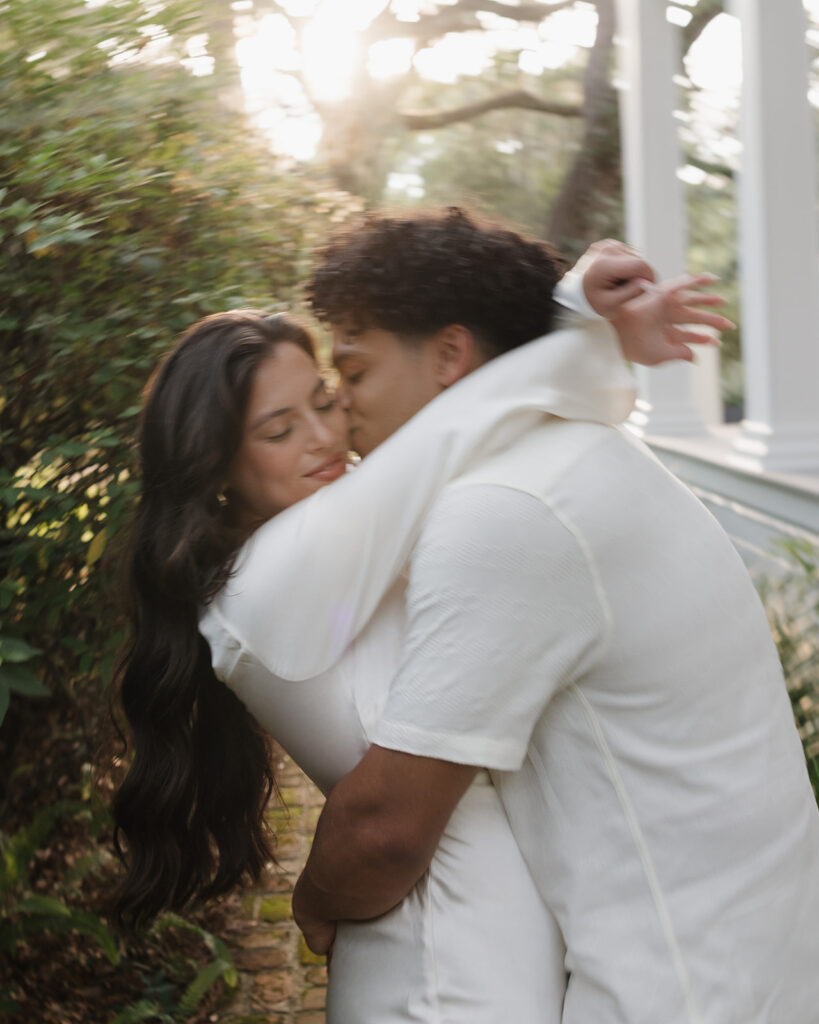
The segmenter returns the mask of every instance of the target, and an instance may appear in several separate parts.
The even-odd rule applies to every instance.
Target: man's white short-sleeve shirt
[[[513,830],[544,899],[557,916],[569,950],[564,1024],[816,1024],[819,1003],[819,821],[781,672],[763,611],[737,553],[710,514],[641,446],[613,427],[554,421],[446,489],[429,518],[412,560],[408,598],[409,629],[402,663],[373,741],[388,748],[491,768]]]

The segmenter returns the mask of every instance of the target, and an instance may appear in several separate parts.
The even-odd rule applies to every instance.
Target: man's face
[[[444,389],[440,379],[439,352],[433,339],[426,339],[412,345],[404,343],[394,333],[377,328],[356,330],[333,324],[333,360],[340,374],[340,400],[349,417],[351,445],[363,458]]]

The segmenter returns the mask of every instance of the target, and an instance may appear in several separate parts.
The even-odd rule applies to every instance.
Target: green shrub
[[[1,785],[4,791],[1,953],[9,963],[24,940],[29,950],[48,935],[73,929],[91,937],[112,964],[122,950],[73,881],[79,869],[104,876],[100,854],[111,842],[93,839],[106,825],[80,776],[95,752],[112,663],[121,638],[112,547],[130,513],[137,490],[132,439],[141,392],[154,366],[182,330],[205,314],[232,307],[297,308],[299,283],[330,219],[343,215],[351,201],[305,173],[283,169],[222,99],[216,79],[194,77],[179,61],[190,38],[203,32],[208,6],[192,0],[112,0],[97,5],[61,0],[0,0],[0,717]],[[233,967],[222,943],[193,923],[176,924],[195,931],[211,950],[210,962],[186,965],[192,980],[146,989],[143,1001],[123,1012],[122,1020],[179,1019],[193,1011],[214,981],[235,982]],[[28,886],[25,866],[51,842],[52,829],[64,815],[79,816],[92,850],[80,850],[79,825],[72,831],[75,867],[64,865],[59,883],[46,895]],[[47,776],[47,745],[35,750],[28,741],[33,724],[70,723],[72,768],[61,753],[62,779]],[[0,1013],[13,1011],[15,1002],[9,991],[0,991]],[[45,716],[28,698],[49,695]],[[55,799],[78,794],[77,805]]]
[[[0,413],[0,578],[4,577],[0,693],[35,694],[33,676],[4,652],[20,641],[42,652],[36,664],[43,684],[69,693],[80,681],[106,680],[119,638],[104,586],[112,574],[100,571],[101,558],[129,514],[136,490],[131,440],[140,393],[153,367],[181,330],[206,313],[230,307],[293,305],[309,253],[344,200],[323,192],[306,175],[283,171],[232,111],[223,106],[210,77],[195,78],[177,62],[148,61],[145,24],[161,17],[168,34],[164,53],[181,54],[187,37],[202,29],[194,17],[201,5],[182,0],[147,6],[136,0],[90,6],[54,0],[0,1]]]
[[[782,546],[788,561],[788,569],[776,577],[768,576],[760,581],[759,586],[783,667],[796,722],[805,752],[809,776],[819,802],[819,549],[806,541],[788,541]]]

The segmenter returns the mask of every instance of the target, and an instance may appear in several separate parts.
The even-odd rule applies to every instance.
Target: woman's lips
[[[346,457],[344,453],[339,453],[306,475],[310,478],[326,482],[332,481],[344,474],[346,467]]]

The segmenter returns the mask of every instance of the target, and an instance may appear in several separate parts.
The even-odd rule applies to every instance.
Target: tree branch
[[[479,30],[483,27],[477,17],[478,13],[493,14],[520,22],[541,22],[557,11],[573,7],[577,0],[558,0],[548,4],[535,2],[514,5],[498,0],[458,0],[457,4],[447,6],[429,14],[421,15],[417,21],[411,22],[400,21],[388,7],[375,18],[366,31],[366,38],[369,43],[395,38],[410,38],[429,42],[451,32]]]
[[[559,103],[546,100],[522,90],[518,90],[491,97],[485,100],[442,111],[402,112],[401,118],[406,128],[414,131],[434,129],[473,119],[492,110],[516,108],[533,110],[568,118],[581,117],[583,107],[579,104]]]
[[[710,175],[722,177],[732,180],[736,177],[734,170],[727,165],[705,160],[694,155],[688,155],[685,159],[686,163]]]
[[[437,39],[450,32],[461,32],[471,30],[480,30],[481,26],[473,11],[462,9],[459,5],[447,7],[434,13],[420,16],[419,20],[413,22],[401,21],[389,12],[391,17],[380,16],[372,22],[365,32],[367,44],[387,39],[404,38],[424,41]]]
[[[693,12],[692,19],[683,31],[683,53],[687,54],[690,49],[706,28],[719,14],[723,13],[724,7],[723,0],[701,0]]]
[[[455,10],[477,13],[488,13],[521,22],[540,22],[558,11],[575,6],[576,0],[556,0],[550,3],[543,3],[535,2],[516,4],[512,4],[499,0],[461,0],[453,6]]]
[[[264,7],[260,9],[259,13],[272,12],[282,16],[295,28],[303,27],[309,24],[312,19],[312,14],[297,15],[291,14],[280,0],[266,0]]]

